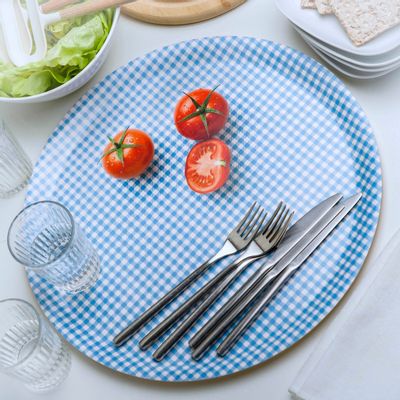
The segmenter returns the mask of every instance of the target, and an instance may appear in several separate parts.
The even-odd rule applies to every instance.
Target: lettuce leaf
[[[0,62],[0,97],[24,97],[39,94],[66,83],[84,69],[96,55],[104,43],[110,31],[113,19],[113,10],[107,10],[93,16],[83,17],[57,23],[49,27],[46,33],[49,47],[46,57],[39,62],[29,64],[22,67],[16,67],[12,64]]]

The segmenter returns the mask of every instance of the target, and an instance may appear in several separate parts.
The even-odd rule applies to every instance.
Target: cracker
[[[301,7],[304,8],[310,8],[315,9],[316,7],[315,0],[301,0]]]
[[[346,31],[349,37],[356,46],[360,46],[371,40],[380,34],[400,23],[400,0],[330,0],[336,16]]]
[[[333,9],[331,5],[331,0],[315,0],[316,7],[319,13],[323,15],[331,14],[333,13]]]

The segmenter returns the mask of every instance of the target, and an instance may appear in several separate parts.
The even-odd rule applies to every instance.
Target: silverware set
[[[175,328],[156,350],[153,355],[154,360],[160,361],[175,347],[188,331],[200,318],[238,279],[256,261],[266,257],[266,262],[255,270],[248,280],[243,284],[189,340],[193,360],[198,360],[220,339],[234,326],[218,346],[217,354],[222,357],[226,355],[290,278],[319,246],[360,200],[362,194],[357,194],[342,202],[342,194],[335,194],[312,209],[290,227],[294,214],[282,201],[268,220],[266,211],[255,202],[240,222],[228,236],[219,251],[141,315],[114,338],[114,345],[119,346],[125,343],[186,289],[196,281],[216,263],[226,257],[241,254],[237,259],[224,268],[140,340],[139,347],[145,351],[173,328]]]

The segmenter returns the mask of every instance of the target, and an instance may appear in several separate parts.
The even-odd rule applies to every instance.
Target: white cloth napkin
[[[354,291],[344,309],[328,328],[327,332],[299,373],[289,390],[293,398],[299,400],[400,400],[400,232],[399,230],[375,262],[373,266]]]

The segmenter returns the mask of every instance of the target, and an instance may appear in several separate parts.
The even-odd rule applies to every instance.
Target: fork
[[[117,335],[113,340],[115,345],[119,346],[123,344],[137,332],[149,321],[163,309],[188,287],[202,275],[213,265],[218,261],[224,258],[238,253],[246,249],[254,238],[258,233],[265,220],[266,216],[264,210],[255,201],[242,219],[234,229],[229,234],[220,250],[212,257],[196,269],[180,283],[166,294],[158,301],[142,314],[132,323]]]
[[[169,336],[153,354],[153,358],[157,361],[161,361],[176,344],[179,340],[187,331],[200,317],[228,288],[247,267],[256,260],[264,256],[271,250],[276,247],[284,236],[287,230],[293,215],[283,203],[280,203],[273,215],[261,232],[255,239],[243,256],[228,267],[230,273],[222,280],[222,282],[188,318]],[[172,314],[169,323],[160,329],[157,329],[164,323],[162,323],[146,336],[139,344],[147,346],[152,343],[173,323],[177,320],[176,316]],[[178,313],[178,317],[183,314]]]
[[[265,253],[260,246],[264,245],[269,248],[267,241],[262,239],[265,231],[271,223],[276,217],[278,211],[282,208],[283,204],[281,202],[278,208],[265,227],[262,228],[253,239],[243,255],[239,257],[236,261],[226,267],[215,276],[205,285],[151,331],[140,341],[139,346],[142,350],[146,350],[168,329],[182,317],[196,304],[203,299],[208,294],[228,275],[243,264],[248,264],[263,255]],[[260,244],[255,244],[257,239]]]

